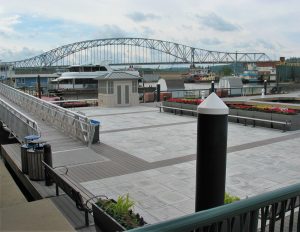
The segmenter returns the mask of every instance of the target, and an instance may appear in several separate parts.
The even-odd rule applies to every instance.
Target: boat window
[[[97,80],[93,79],[75,79],[75,84],[97,84],[98,83]]]
[[[65,79],[58,82],[61,84],[72,84],[72,82],[73,84],[72,79]]]
[[[96,65],[92,65],[94,66],[72,66],[68,68],[69,72],[88,72],[103,71],[107,71],[107,68],[104,66]]]

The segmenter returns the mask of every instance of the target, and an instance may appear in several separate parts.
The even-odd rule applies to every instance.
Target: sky
[[[300,28],[299,24],[300,0],[212,0],[206,1],[198,0],[70,0],[0,0],[0,61],[14,61],[32,57],[61,46],[72,43],[85,40],[124,37],[132,37],[164,40],[209,50],[235,52],[264,52],[272,59],[278,60],[280,56],[291,57],[300,57]]]

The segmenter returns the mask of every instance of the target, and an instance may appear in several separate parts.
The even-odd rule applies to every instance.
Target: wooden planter
[[[93,215],[95,224],[96,231],[99,232],[109,232],[124,231],[127,229],[124,227],[120,224],[112,217],[103,210],[97,205],[96,204],[92,204]]]
[[[124,231],[127,229],[116,220],[97,205],[96,204],[92,204],[93,215],[95,224],[95,227],[97,232],[111,232]],[[145,221],[144,224],[147,224]],[[116,202],[113,200],[112,200],[112,201]]]
[[[253,117],[255,118],[268,120],[272,120],[272,114],[267,112],[254,111],[254,115]],[[256,125],[258,126],[270,128],[273,126],[270,122],[258,121],[256,121]]]
[[[255,111],[243,110],[238,109],[237,112],[237,116],[248,117],[253,118],[253,112]],[[246,123],[246,119],[244,119],[240,118],[239,120],[238,118],[236,122],[246,124],[252,123],[251,122],[250,123],[248,119]]]

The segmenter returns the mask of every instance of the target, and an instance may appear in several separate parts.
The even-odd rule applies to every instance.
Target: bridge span
[[[106,60],[112,65],[144,65],[167,64],[215,64],[238,63],[236,62],[249,63],[270,61],[268,55],[262,52],[233,52],[215,51],[197,48],[172,42],[154,39],[140,38],[111,38],[107,39],[101,39],[82,41],[69,44],[56,48],[31,58],[17,61],[5,62],[5,64],[14,66],[16,68],[42,67],[65,66],[83,64],[96,64]]]

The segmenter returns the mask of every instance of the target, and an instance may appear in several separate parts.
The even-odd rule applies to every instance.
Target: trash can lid
[[[30,144],[39,144],[46,143],[46,141],[45,140],[37,139],[38,140],[31,141]]]
[[[29,140],[35,140],[40,138],[40,136],[36,135],[27,135],[29,136],[25,136],[24,139]]]
[[[90,124],[99,125],[100,125],[100,121],[94,120],[90,120]]]

